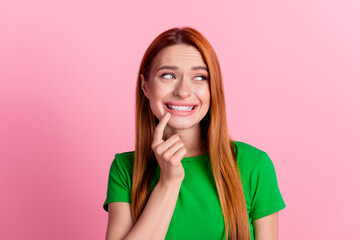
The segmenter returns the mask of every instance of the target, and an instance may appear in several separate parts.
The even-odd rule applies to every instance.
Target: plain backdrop
[[[227,115],[231,138],[245,142],[267,152],[274,163],[281,192],[287,207],[280,212],[279,234],[281,239],[293,240],[316,239],[359,239],[360,165],[360,30],[360,2],[355,0],[202,1],[139,1],[31,0],[2,0],[0,4],[0,221],[0,239],[104,239],[108,215],[102,208],[106,193],[109,169],[115,153],[134,150],[135,84],[141,59],[150,42],[163,31],[173,27],[190,26],[200,31],[212,44],[219,58],[224,81]]]

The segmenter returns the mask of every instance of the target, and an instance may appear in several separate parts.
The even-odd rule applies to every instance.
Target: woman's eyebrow
[[[179,70],[177,69],[180,69],[176,66],[170,66],[166,65],[164,66],[163,66],[157,69],[157,71],[159,71],[163,69]],[[195,66],[190,69],[192,70],[203,70],[208,71],[207,67],[205,66]]]

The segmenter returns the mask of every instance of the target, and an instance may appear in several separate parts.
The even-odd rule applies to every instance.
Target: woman
[[[232,140],[228,134],[225,109],[225,101],[220,66],[214,50],[202,34],[190,27],[169,29],[158,36],[149,46],[142,60],[138,76],[136,94],[136,136],[135,151],[116,154],[110,169],[107,196],[103,207],[109,214],[106,239],[234,239],[277,239],[278,211],[286,207],[278,188],[274,166],[267,153],[245,143]]]

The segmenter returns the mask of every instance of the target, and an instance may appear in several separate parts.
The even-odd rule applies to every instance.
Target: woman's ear
[[[144,94],[147,98],[149,98],[148,95],[148,83],[149,82],[145,81],[144,75],[142,74],[140,74],[141,84],[141,89],[143,90]]]

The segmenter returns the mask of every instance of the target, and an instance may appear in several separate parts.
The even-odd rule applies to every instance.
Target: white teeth
[[[193,110],[194,106],[179,106],[171,105],[167,104],[167,106],[171,109],[179,111],[189,111]]]

